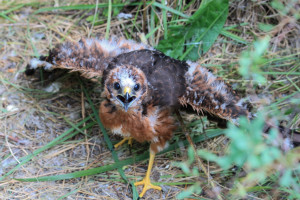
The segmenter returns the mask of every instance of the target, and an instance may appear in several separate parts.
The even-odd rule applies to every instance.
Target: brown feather
[[[31,64],[27,66],[26,74],[30,74],[32,70],[38,67],[45,67],[45,69],[50,70],[57,68],[66,69],[70,70],[70,72],[76,71],[80,72],[82,76],[93,81],[98,81],[102,76],[103,72],[107,67],[113,58],[120,54],[122,54],[131,51],[143,49],[153,49],[146,45],[122,38],[111,38],[110,40],[100,39],[86,39],[82,38],[79,42],[68,42],[61,44],[57,45],[55,48],[50,50],[48,56],[41,56],[40,59],[32,59]]]
[[[251,114],[248,110],[244,101],[236,95],[232,88],[221,79],[215,76],[206,69],[195,63],[191,62],[184,62],[170,58],[162,53],[154,50],[150,47],[127,40],[114,38],[110,40],[83,39],[76,43],[68,42],[64,44],[56,46],[53,50],[50,50],[49,55],[38,60],[34,59],[28,67],[27,72],[38,67],[43,67],[47,69],[51,69],[60,68],[79,72],[85,77],[96,82],[102,77],[103,92],[105,100],[101,102],[99,112],[100,118],[105,128],[109,129],[112,133],[119,134],[124,137],[131,137],[140,142],[150,142],[150,162],[147,174],[144,181],[135,183],[139,185],[143,183],[145,187],[141,197],[151,184],[149,182],[151,170],[155,153],[160,151],[167,147],[168,142],[171,138],[173,132],[176,128],[175,121],[172,116],[172,111],[178,108],[182,105],[191,107],[199,113],[204,114],[208,113],[208,119],[214,119],[214,115],[222,119],[218,124],[225,125],[225,120],[229,120],[238,125],[238,118],[243,115],[250,118]]]
[[[249,117],[251,116],[244,100],[237,96],[235,92],[232,90],[231,86],[227,84],[220,78],[218,78],[206,69],[195,63],[189,62],[189,69],[185,75],[186,79],[187,86],[185,94],[179,98],[180,104],[185,105],[190,104],[197,112],[205,111],[209,113],[217,116],[224,119],[229,120],[235,123],[237,118],[243,115]]]
[[[216,77],[206,69],[201,67],[195,63],[176,60],[169,57],[158,51],[154,51],[151,47],[128,40],[113,38],[109,40],[99,39],[81,39],[78,43],[68,42],[57,46],[53,49],[49,51],[49,55],[33,62],[31,68],[42,67],[49,69],[59,68],[68,69],[72,72],[77,71],[90,80],[97,81],[101,78],[104,88],[104,95],[107,100],[101,103],[100,114],[102,120],[105,127],[126,136],[130,136],[141,142],[146,141],[152,142],[151,149],[156,152],[162,149],[170,138],[175,127],[171,112],[174,108],[178,108],[182,105],[189,105],[198,112],[205,111],[215,116],[235,122],[240,115],[244,115],[249,116],[249,112],[244,106],[243,102],[235,93],[230,86],[224,83],[221,79]],[[126,77],[136,84],[140,84],[141,88],[139,91],[133,91],[136,99],[128,111],[129,112],[125,112],[123,106],[116,97],[120,95],[120,91],[114,89],[114,83],[119,82]]]
[[[173,59],[167,56],[160,52],[156,51],[146,50],[147,49],[125,53],[120,55],[115,58],[104,72],[103,77],[103,81],[105,81],[108,74],[111,70],[119,66],[125,65],[129,65],[141,69],[144,73],[147,79],[148,83],[149,92],[148,96],[143,103],[146,104],[150,103],[155,105],[166,106],[166,105],[172,107],[180,105],[178,99],[181,96],[185,93],[186,87],[185,78],[184,76],[187,70],[188,66],[185,62]]]
[[[132,137],[139,142],[151,142],[151,150],[156,153],[161,150],[165,148],[167,141],[172,137],[172,133],[176,128],[174,120],[170,114],[170,110],[166,108],[165,109],[161,109],[152,105],[149,105],[147,115],[144,115],[141,109],[139,110],[131,110],[127,112],[123,110],[115,108],[114,104],[106,100],[101,103],[99,112],[100,118],[104,126],[112,131],[113,133],[122,135],[124,137]]]

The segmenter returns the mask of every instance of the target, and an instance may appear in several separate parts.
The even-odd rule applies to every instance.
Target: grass
[[[299,129],[299,114],[300,76],[298,34],[299,19],[292,7],[281,6],[282,1],[259,2],[230,1],[226,16],[221,11],[212,18],[213,10],[207,11],[204,7],[210,7],[209,1],[165,1],[143,1],[139,2],[119,1],[98,2],[86,0],[69,3],[26,0],[21,3],[17,1],[1,1],[0,6],[0,39],[4,42],[0,46],[0,102],[0,161],[0,199],[18,198],[41,199],[49,198],[58,199],[75,198],[90,199],[137,199],[139,188],[134,187],[133,182],[142,178],[147,167],[148,145],[135,143],[129,152],[126,145],[116,151],[111,146],[121,138],[107,134],[100,122],[97,111],[101,97],[101,90],[85,80],[79,81],[77,75],[59,73],[45,74],[42,79],[25,77],[23,73],[30,58],[47,54],[48,49],[63,41],[76,41],[83,37],[91,37],[115,35],[144,42],[167,51],[175,57],[183,59],[191,55],[201,64],[219,75],[231,84],[243,96],[247,96],[257,110],[265,113],[261,120],[268,120],[275,123],[282,123],[291,128]],[[192,154],[181,128],[177,130],[169,148],[156,158],[152,177],[155,183],[163,187],[163,193],[152,191],[146,192],[145,199],[171,199],[189,197],[195,199],[237,199],[241,198],[266,199],[299,199],[299,157],[298,148],[284,153],[279,145],[267,143],[264,138],[252,144],[254,149],[267,145],[280,151],[280,157],[264,163],[258,168],[253,167],[243,154],[239,155],[246,160],[242,163],[228,162],[227,168],[217,162],[223,158],[232,159],[232,145],[237,145],[242,140],[229,135],[231,143],[214,124],[196,115],[183,113],[185,121],[197,147],[197,155]],[[204,149],[216,158],[216,162],[202,160],[209,172],[210,180],[194,160],[198,158],[199,149]],[[215,38],[206,39],[204,35],[210,35],[220,17],[224,17],[224,23],[219,23],[220,27]],[[58,92],[53,93],[45,92],[45,88],[53,82],[63,83]],[[133,18],[129,20],[116,18],[119,12],[131,13]],[[245,125],[244,129],[229,128],[226,132],[236,132],[240,137],[249,125]],[[266,45],[252,42],[259,41],[267,35],[271,36]],[[261,128],[257,125],[251,124],[255,129],[255,134],[248,136],[260,135]],[[286,2],[296,6],[297,2],[290,0]],[[286,26],[278,28],[281,22],[287,22]],[[244,63],[240,63],[238,58],[244,58]],[[275,138],[271,141],[280,143],[279,139]],[[18,111],[8,110],[11,106]],[[171,44],[177,47],[170,47],[165,44]],[[203,44],[208,45],[205,52]],[[210,187],[212,181],[216,188]],[[186,42],[194,45],[185,46]],[[207,26],[206,30],[199,29]]]

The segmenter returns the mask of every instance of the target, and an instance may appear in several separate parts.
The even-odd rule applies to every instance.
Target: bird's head
[[[131,108],[135,108],[141,105],[141,103],[145,97],[147,93],[147,82],[145,74],[138,68],[128,65],[123,65],[121,66],[117,66],[110,71],[105,81],[105,94],[107,98],[117,106],[123,109],[127,112]]]

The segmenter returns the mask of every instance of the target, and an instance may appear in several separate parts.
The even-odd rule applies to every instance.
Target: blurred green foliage
[[[266,60],[264,57],[264,55],[268,47],[268,46],[270,39],[269,37],[266,37],[262,39],[254,42],[253,47],[252,49],[243,52],[240,58],[239,63],[240,64],[239,73],[246,79],[250,79],[255,81],[260,84],[266,84],[267,80],[266,79],[262,74],[262,70],[261,68],[262,64],[266,62]]]
[[[257,113],[255,118],[251,122],[245,117],[241,117],[238,121],[239,127],[229,122],[228,127],[225,131],[225,135],[230,139],[230,143],[224,155],[217,155],[205,150],[198,150],[197,155],[207,160],[214,162],[224,170],[224,173],[234,167],[238,167],[241,170],[246,171],[246,175],[238,179],[234,178],[233,186],[230,193],[226,198],[245,198],[250,191],[265,192],[266,186],[270,189],[275,186],[281,197],[288,199],[300,199],[300,165],[295,161],[299,160],[300,155],[292,152],[294,151],[285,152],[280,148],[284,145],[290,145],[284,143],[290,140],[283,140],[279,134],[277,129],[272,129],[265,135],[263,131],[266,119],[271,117],[274,122],[285,117],[280,111],[279,106],[275,103],[270,106],[265,108]],[[262,71],[263,66],[269,60],[265,57],[268,53],[268,46],[270,41],[270,37],[266,37],[254,42],[250,48],[242,53],[239,62],[240,66],[239,71],[243,78],[253,80],[257,83],[262,84],[266,84],[267,80]],[[197,176],[200,172],[196,165],[194,153],[190,147],[188,150],[188,160],[184,162],[174,164],[181,168],[183,172],[189,176]],[[176,198],[186,198],[191,196],[201,190],[201,183],[197,182],[186,190],[180,193]],[[299,99],[293,98],[289,101],[295,106],[294,109],[299,106]],[[289,108],[284,115],[286,115],[292,112]]]
[[[271,130],[267,139],[263,139],[263,130],[264,124],[265,119],[261,113],[254,119],[250,123],[247,118],[243,117],[240,118],[239,121],[240,126],[238,127],[230,123],[228,129],[225,130],[225,135],[232,140],[228,148],[228,154],[222,157],[217,156],[204,150],[199,150],[198,154],[202,157],[208,160],[216,162],[220,166],[224,169],[228,169],[234,165],[241,167],[246,165],[248,170],[252,170],[269,164],[273,162],[281,156],[281,152],[278,146],[273,145],[272,141],[276,141],[277,136],[277,131],[273,129]]]

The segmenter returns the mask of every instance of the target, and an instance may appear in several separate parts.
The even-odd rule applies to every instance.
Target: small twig
[[[197,154],[197,151],[195,145],[186,129],[185,125],[179,111],[177,110],[175,111],[181,125],[184,133],[193,150],[194,154],[195,157],[198,163],[199,167],[200,170],[201,168],[207,177],[208,179],[208,181],[211,185],[214,190],[216,187],[215,183],[211,180],[213,179],[210,174],[205,167],[203,163]],[[221,194],[217,193],[217,198],[220,200],[222,200]]]
[[[8,136],[1,134],[0,133],[0,137],[5,137],[3,138],[7,137],[7,139],[9,139],[15,142],[18,142],[19,144],[19,138],[17,138],[12,136]]]
[[[122,198],[118,190],[114,184],[112,187],[115,192],[115,193],[118,197],[119,199],[123,199]]]
[[[13,115],[18,114],[24,111],[25,110],[23,107],[22,109],[15,111],[14,111],[7,113],[2,114],[2,116],[0,113],[0,120],[3,118],[8,117]]]
[[[147,19],[147,11],[146,7],[148,7],[146,4],[146,0],[143,0],[143,8],[144,6],[143,13],[143,19],[142,17],[143,22],[142,25],[143,33],[146,33],[146,29]]]
[[[0,27],[9,27],[24,26],[30,26],[31,29],[36,28],[45,28],[45,25],[39,25],[31,23],[30,24],[26,23],[15,23],[11,24],[0,24]]]
[[[12,150],[8,141],[7,130],[6,131],[7,126],[6,128],[7,120],[7,119],[5,116],[5,123],[4,121],[5,124],[4,129],[5,141],[9,150],[11,154],[18,163],[20,164],[20,162],[16,156],[15,156],[13,151]]]

